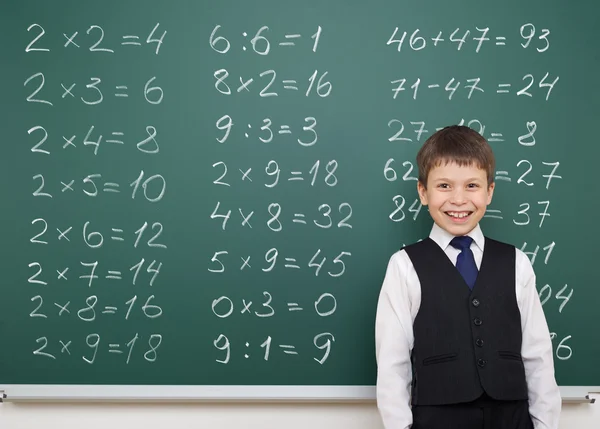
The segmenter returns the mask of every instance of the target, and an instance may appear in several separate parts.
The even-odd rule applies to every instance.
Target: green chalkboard
[[[600,149],[593,136],[600,109],[596,85],[599,60],[595,30],[599,9],[589,1],[576,7],[561,1],[313,1],[118,1],[100,2],[23,0],[3,4],[1,15],[2,54],[0,103],[2,116],[2,279],[0,286],[0,384],[372,386],[375,382],[374,319],[378,294],[389,257],[403,245],[427,236],[432,220],[417,199],[415,154],[427,137],[443,126],[462,122],[483,133],[497,153],[496,193],[481,227],[488,236],[515,244],[530,255],[553,338],[559,385],[600,386],[600,337],[594,329],[600,298],[595,257],[598,205],[595,177]]]

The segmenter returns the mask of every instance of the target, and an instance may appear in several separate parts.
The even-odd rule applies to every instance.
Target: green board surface
[[[453,2],[309,1],[140,2],[5,1],[1,12],[3,153],[2,280],[0,287],[0,384],[303,385],[371,385],[375,384],[374,320],[378,295],[389,257],[403,245],[428,236],[432,220],[417,200],[415,155],[424,140],[438,128],[461,122],[483,133],[497,155],[496,193],[481,226],[487,236],[514,244],[529,254],[537,275],[537,286],[553,337],[559,385],[600,386],[600,341],[593,327],[600,300],[595,252],[599,206],[594,184],[600,150],[592,135],[600,110],[596,86],[599,57],[595,36],[598,7],[554,1]]]

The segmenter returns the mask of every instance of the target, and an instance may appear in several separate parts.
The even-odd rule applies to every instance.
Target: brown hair
[[[460,166],[468,166],[475,165],[480,168],[486,170],[488,186],[494,182],[495,158],[492,149],[484,137],[470,127],[457,125],[451,125],[436,132],[427,139],[417,154],[417,162],[419,173],[418,179],[426,189],[428,176],[431,169],[444,163],[454,162]]]

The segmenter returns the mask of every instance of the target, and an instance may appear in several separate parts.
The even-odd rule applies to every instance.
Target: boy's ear
[[[495,186],[495,182],[492,182],[488,187],[488,198],[487,205],[489,205],[491,203]]]
[[[417,189],[420,199],[422,205],[424,206],[428,205],[426,187],[419,179],[417,182]]]

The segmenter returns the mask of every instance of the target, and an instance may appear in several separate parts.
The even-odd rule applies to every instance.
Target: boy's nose
[[[452,194],[451,198],[451,202],[458,205],[463,204],[466,202],[465,196],[462,190],[457,190]]]

